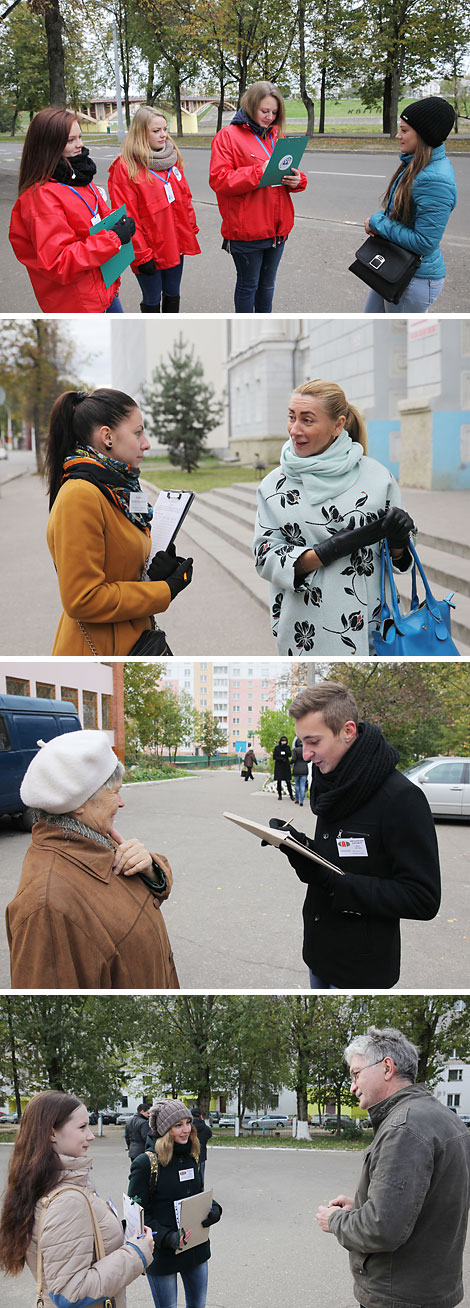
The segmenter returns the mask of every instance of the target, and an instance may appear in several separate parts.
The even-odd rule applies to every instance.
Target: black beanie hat
[[[435,147],[443,143],[453,127],[455,120],[455,112],[453,106],[444,98],[437,96],[429,96],[411,103],[400,113],[400,117],[419,134],[426,144]]]

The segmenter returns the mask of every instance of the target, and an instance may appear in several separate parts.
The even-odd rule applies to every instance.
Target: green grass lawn
[[[202,492],[224,487],[228,487],[240,482],[252,482],[257,483],[261,480],[260,475],[254,468],[237,465],[222,466],[215,464],[212,468],[201,466],[190,474],[173,468],[163,475],[161,470],[144,469],[144,478],[160,489],[191,490],[195,492]],[[270,465],[265,472],[269,471],[277,465]]]
[[[231,1132],[224,1129],[218,1131],[216,1127],[213,1132],[209,1147],[227,1145],[238,1148],[283,1148],[301,1150],[317,1149],[326,1150],[353,1150],[362,1152],[372,1140],[372,1130],[364,1130],[357,1133],[358,1137],[347,1140],[341,1137],[337,1140],[332,1133],[313,1135],[310,1141],[304,1140],[297,1140],[287,1136],[285,1137],[242,1134],[236,1139]]]

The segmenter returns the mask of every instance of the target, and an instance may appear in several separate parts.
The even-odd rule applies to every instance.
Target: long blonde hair
[[[365,454],[367,454],[367,433],[364,421],[356,407],[348,402],[341,387],[335,383],[319,379],[313,379],[295,387],[293,393],[316,396],[321,402],[326,412],[333,422],[337,422],[341,416],[345,416],[345,429],[353,441],[357,441],[361,444]]]
[[[130,178],[138,183],[140,179],[138,175],[142,168],[147,176],[149,172],[152,152],[150,147],[148,130],[150,122],[155,117],[161,118],[168,122],[166,115],[161,110],[146,106],[141,106],[135,114],[122,147],[122,157],[126,165]],[[166,139],[174,146],[176,152],[178,167],[182,169],[184,164],[183,156],[169,134]]]
[[[159,1162],[166,1167],[173,1157],[174,1143],[174,1139],[170,1128],[163,1136],[158,1138],[155,1142],[155,1152]],[[200,1144],[198,1135],[194,1124],[192,1124],[189,1138],[191,1143],[190,1155],[198,1162],[200,1151]]]
[[[414,179],[421,170],[428,166],[432,157],[433,147],[428,144],[418,135],[418,142],[412,157],[404,171],[402,161],[392,177],[383,199],[383,205],[386,210],[397,178],[402,174],[393,197],[393,205],[390,216],[407,224],[411,215],[412,205],[412,186]]]

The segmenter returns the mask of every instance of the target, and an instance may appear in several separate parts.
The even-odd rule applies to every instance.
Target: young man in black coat
[[[150,1105],[146,1105],[142,1103],[138,1105],[137,1111],[125,1126],[125,1139],[128,1149],[129,1156],[131,1160],[145,1152],[147,1137],[149,1133],[149,1119]]]
[[[400,974],[400,917],[428,921],[436,915],[440,902],[440,872],[437,842],[432,815],[424,794],[396,769],[399,752],[385,740],[378,726],[358,720],[358,708],[352,692],[338,683],[326,682],[300,691],[290,706],[306,761],[313,761],[310,805],[318,820],[313,841],[300,832],[294,835],[340,869],[333,871],[283,847],[298,876],[308,887],[303,909],[304,925],[303,957],[310,970],[312,988],[383,988],[395,985]]]

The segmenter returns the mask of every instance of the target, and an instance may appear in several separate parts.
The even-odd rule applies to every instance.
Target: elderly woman
[[[175,1202],[202,1192],[204,1188],[199,1162],[200,1143],[191,1112],[181,1100],[165,1099],[155,1103],[150,1110],[149,1121],[151,1136],[156,1137],[154,1151],[148,1150],[134,1159],[131,1165],[128,1194],[143,1206],[145,1223],[151,1226],[154,1236],[154,1260],[147,1270],[149,1285],[156,1308],[177,1308],[177,1272],[181,1273],[187,1308],[205,1308],[208,1278],[208,1261],[211,1255],[209,1239],[186,1249],[192,1231],[178,1227],[175,1211]],[[223,1209],[215,1200],[201,1226],[207,1227],[219,1221]]]
[[[118,809],[124,806],[120,791],[124,771],[103,731],[68,732],[47,742],[32,759],[19,791],[24,804],[36,811],[36,820],[16,896],[7,908],[6,921],[11,958],[11,981],[13,988],[146,988],[180,988],[160,905],[169,895],[172,884],[171,870],[164,856],[150,854],[137,838],[124,840],[113,824]]]

